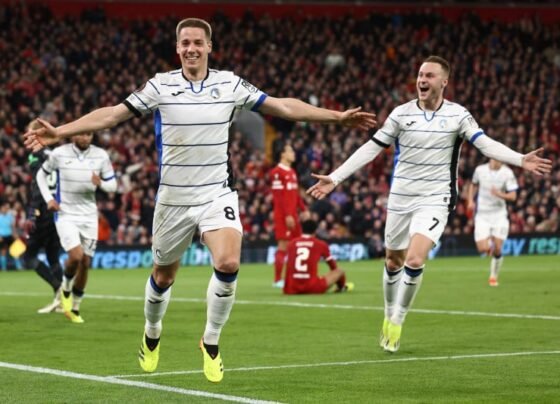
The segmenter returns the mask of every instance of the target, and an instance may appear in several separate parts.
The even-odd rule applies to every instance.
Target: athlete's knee
[[[418,254],[409,254],[406,259],[406,261],[405,265],[406,265],[411,268],[420,268],[424,265],[425,259],[425,258]]]
[[[240,262],[239,258],[231,256],[230,257],[222,257],[217,259],[214,265],[217,270],[226,273],[232,273],[236,272],[239,268]]]
[[[159,265],[155,264],[153,269],[152,276],[157,285],[161,288],[166,288],[172,285],[175,279],[176,274],[179,266],[179,262],[177,262],[167,265]]]
[[[166,271],[157,271],[155,268],[152,276],[157,286],[163,289],[167,288],[173,284],[175,278],[174,274],[171,273]]]
[[[404,257],[398,255],[394,255],[390,254],[386,256],[385,263],[386,267],[388,271],[396,271],[403,267],[404,263]]]
[[[85,254],[81,248],[74,248],[68,252],[68,260],[70,265],[77,265],[81,263]]]

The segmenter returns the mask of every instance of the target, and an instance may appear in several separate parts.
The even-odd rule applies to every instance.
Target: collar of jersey
[[[201,93],[204,88],[204,83],[209,76],[209,70],[207,67],[207,73],[205,77],[201,82],[200,85],[200,89],[197,91],[195,91],[193,82],[186,77],[182,69],[181,70],[182,77],[190,84],[191,91],[196,94]]]
[[[72,145],[72,149],[74,153],[75,153],[77,157],[82,156],[84,156],[85,157],[89,152],[91,148],[91,145],[84,151],[83,152],[73,144]]]
[[[434,119],[435,116],[438,111],[443,107],[445,100],[446,99],[442,99],[442,101],[439,107],[434,111],[433,112],[431,117],[429,120],[426,114],[426,111],[423,109],[422,108],[419,103],[419,101],[417,98],[416,104],[419,109],[423,112],[425,120],[429,122]]]

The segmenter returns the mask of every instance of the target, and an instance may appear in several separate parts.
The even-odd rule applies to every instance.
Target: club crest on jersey
[[[441,119],[443,120],[440,120],[439,125],[441,129],[445,129],[447,126],[447,121],[445,119]]]
[[[215,88],[212,88],[210,92],[210,96],[214,99],[219,99],[221,94],[220,93],[219,89]]]

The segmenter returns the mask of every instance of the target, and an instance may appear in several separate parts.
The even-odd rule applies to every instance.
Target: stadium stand
[[[465,13],[453,21],[438,14],[421,11],[398,14],[367,13],[356,19],[342,15],[332,19],[320,16],[274,17],[247,12],[237,19],[218,12],[211,19],[215,34],[211,66],[232,70],[268,93],[300,98],[325,107],[341,109],[358,105],[377,114],[381,124],[395,106],[415,96],[415,75],[420,62],[429,54],[438,54],[450,60],[453,70],[447,98],[467,106],[488,134],[521,151],[546,145],[546,156],[554,161],[553,175],[542,179],[515,171],[521,189],[516,202],[510,206],[511,233],[534,232],[558,232],[560,201],[558,156],[560,152],[560,30],[557,24],[545,24],[533,17],[506,22],[484,19],[474,13]],[[0,195],[17,214],[18,226],[23,229],[30,177],[20,135],[31,118],[41,115],[55,125],[74,119],[96,107],[117,104],[155,72],[176,69],[174,29],[178,18],[164,17],[134,20],[109,17],[102,9],[94,8],[74,16],[55,16],[49,7],[36,3],[13,2],[5,5],[0,14],[0,84]],[[298,157],[295,166],[301,182],[302,194],[319,224],[318,236],[329,238],[357,236],[379,240],[384,225],[386,200],[392,168],[391,150],[340,186],[326,201],[314,201],[302,192],[313,183],[311,172],[328,173],[368,139],[368,133],[332,126],[304,125],[270,119],[268,123],[284,138],[290,139]],[[153,139],[153,126],[149,120],[135,118],[109,131],[96,134],[95,143],[108,150],[119,179],[118,192],[101,196],[100,207],[104,244],[149,244],[158,176],[158,161]],[[266,174],[272,164],[263,151],[255,149],[233,126],[230,150],[240,196],[242,220],[247,240],[268,240],[272,238],[271,199]],[[485,158],[468,144],[463,147],[459,178],[462,198],[474,169]],[[462,201],[450,218],[446,233],[472,234],[473,222]]]

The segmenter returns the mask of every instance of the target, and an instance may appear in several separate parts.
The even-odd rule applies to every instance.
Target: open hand
[[[377,121],[375,119],[376,115],[372,113],[364,112],[361,111],[361,107],[356,107],[356,108],[345,110],[342,114],[340,118],[340,123],[345,126],[367,130],[373,128],[377,125]]]
[[[311,176],[319,180],[319,181],[308,189],[306,193],[312,196],[317,199],[322,199],[335,189],[335,185],[331,178],[327,175],[320,175],[312,173]]]
[[[56,128],[46,121],[39,118],[35,121],[41,126],[36,129],[30,129],[23,135],[25,147],[35,153],[47,146],[55,144],[59,142],[60,138],[57,134]]]
[[[552,161],[550,160],[539,157],[537,154],[542,152],[545,149],[540,148],[525,155],[522,160],[522,168],[535,174],[539,176],[550,173],[552,168]]]

